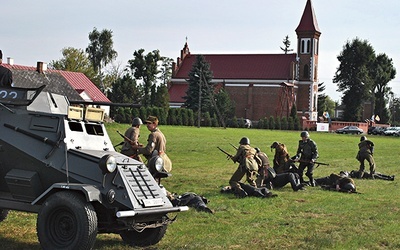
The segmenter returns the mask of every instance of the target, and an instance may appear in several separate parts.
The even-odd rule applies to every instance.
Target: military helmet
[[[356,192],[356,188],[355,185],[349,182],[349,183],[344,184],[341,188],[343,191],[352,192]]]
[[[275,148],[280,144],[276,141],[272,143],[270,147],[271,148]]]
[[[361,136],[360,141],[368,140],[367,139],[367,137],[365,136]]]
[[[246,137],[243,137],[239,142],[239,144],[244,145],[250,145],[250,139]]]
[[[340,171],[340,174],[338,174],[342,177],[349,177],[350,176],[349,172],[345,171]]]
[[[309,133],[306,131],[302,131],[300,135],[300,137],[304,137],[309,138]]]
[[[257,147],[255,148],[254,148],[258,154],[259,153],[262,151]]]
[[[138,117],[134,117],[136,118],[133,118],[132,122],[132,126],[142,125],[143,124],[142,120]]]

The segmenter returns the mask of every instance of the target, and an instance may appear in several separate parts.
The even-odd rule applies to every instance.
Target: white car
[[[384,135],[388,136],[392,136],[397,135],[400,131],[400,127],[389,127],[384,131]]]

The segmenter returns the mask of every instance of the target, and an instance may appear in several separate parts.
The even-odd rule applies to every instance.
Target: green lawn
[[[301,132],[248,129],[194,128],[196,127],[160,126],[167,138],[167,152],[173,163],[172,176],[162,182],[170,192],[182,193],[189,191],[206,196],[210,200],[209,207],[216,211],[214,215],[198,212],[192,209],[177,215],[176,222],[169,226],[166,235],[156,246],[146,249],[396,249],[400,248],[400,242],[398,221],[400,204],[400,194],[398,181],[368,180],[356,180],[357,189],[362,194],[350,194],[326,191],[318,187],[307,187],[306,191],[293,192],[289,185],[279,190],[272,190],[279,196],[271,199],[252,198],[236,199],[233,195],[221,194],[219,189],[227,184],[237,165],[227,159],[217,148],[218,145],[233,154],[235,150],[229,143],[237,145],[241,137],[246,136],[250,138],[252,146],[261,148],[271,159],[273,155],[269,147],[273,141],[280,141],[286,144],[292,156],[296,151]],[[316,169],[314,173],[315,177],[323,177],[344,170],[348,171],[358,169],[358,163],[355,158],[360,136],[311,132],[310,136],[318,145],[320,157],[318,161],[331,164]],[[36,235],[36,215],[13,211],[0,227],[0,243],[7,249],[40,249]],[[375,143],[375,159],[378,172],[399,176],[398,164],[399,160],[400,137],[367,136]],[[98,235],[95,249],[133,249],[124,245],[119,235]],[[115,145],[122,140],[115,130],[125,131],[127,124],[108,124],[108,132]],[[140,141],[145,144],[148,133],[147,128],[142,126]]]

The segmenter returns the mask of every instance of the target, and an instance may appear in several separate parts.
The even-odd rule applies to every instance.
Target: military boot
[[[310,177],[309,179],[310,185],[311,187],[315,187],[316,185],[316,183],[313,177]]]

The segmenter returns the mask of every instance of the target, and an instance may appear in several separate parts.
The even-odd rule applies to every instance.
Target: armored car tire
[[[0,209],[0,222],[4,221],[7,217],[9,212],[9,210],[5,209]]]
[[[138,232],[134,230],[125,230],[120,233],[121,238],[122,238],[125,243],[131,246],[136,246],[143,247],[150,246],[156,244],[162,239],[166,232],[167,228],[168,225],[165,224],[161,226],[154,228],[147,228],[140,232]]]
[[[78,249],[82,250],[91,249],[94,245],[97,234],[97,215],[91,203],[87,202],[81,194],[68,191],[61,191],[50,196],[45,202],[38,213],[37,224],[37,232],[39,241],[43,249]]]

